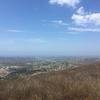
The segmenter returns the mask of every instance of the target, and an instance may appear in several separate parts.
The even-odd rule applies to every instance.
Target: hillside
[[[0,83],[0,100],[100,100],[100,63],[96,63],[94,64],[82,65],[79,67],[62,71],[46,73],[37,75],[29,75],[22,78],[18,77],[17,79],[7,80],[1,80]]]

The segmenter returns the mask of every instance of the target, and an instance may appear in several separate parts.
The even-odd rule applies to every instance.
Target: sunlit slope
[[[32,75],[26,76],[23,78],[19,78],[15,80],[1,80],[0,83],[0,100],[100,100],[100,63],[95,63],[97,64],[83,65],[77,68],[69,69],[65,71],[53,72],[41,74],[33,76]]]

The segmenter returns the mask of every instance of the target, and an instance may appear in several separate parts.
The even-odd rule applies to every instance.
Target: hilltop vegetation
[[[52,72],[38,75],[33,76],[31,75],[27,76],[23,78],[19,78],[11,80],[1,80],[0,83],[0,100],[100,100],[100,65],[99,63],[95,63],[97,64],[84,65],[80,67],[71,69],[69,69],[65,71]]]

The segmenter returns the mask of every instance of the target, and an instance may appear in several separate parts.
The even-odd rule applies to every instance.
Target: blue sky
[[[0,0],[0,56],[4,56],[9,55],[7,56],[20,55],[32,55],[30,56],[37,55],[67,55],[65,56],[74,55],[100,55],[100,5],[100,1],[98,0]]]

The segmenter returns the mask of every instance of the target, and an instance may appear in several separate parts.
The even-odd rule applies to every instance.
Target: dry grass
[[[14,80],[4,80],[0,81],[0,100],[100,100],[100,64],[94,64],[90,65],[86,65],[79,68],[71,69],[65,71],[48,73],[35,76],[27,76],[27,78],[21,78]]]

